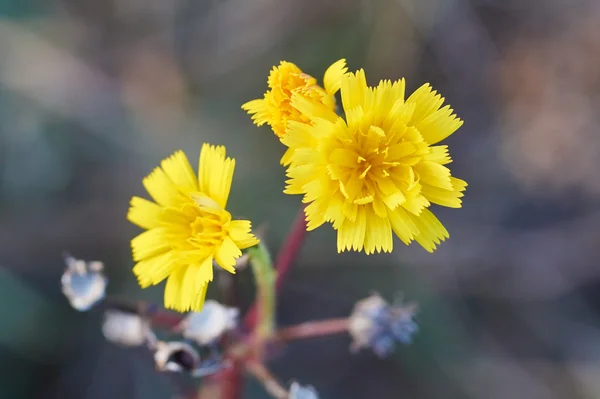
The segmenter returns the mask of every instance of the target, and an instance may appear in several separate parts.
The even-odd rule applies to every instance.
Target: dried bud
[[[125,346],[140,346],[147,342],[153,342],[155,338],[153,333],[150,328],[150,324],[148,320],[136,313],[126,312],[118,310],[106,310],[102,330],[105,337],[108,341]]]
[[[66,267],[61,279],[62,287],[62,291],[69,301],[72,307],[79,311],[87,311],[104,298],[108,280],[103,273],[103,264],[97,261],[87,262],[73,258],[72,256],[65,256]]]
[[[292,382],[289,393],[289,399],[318,399],[318,394],[316,390],[311,386],[302,386],[296,382]]]
[[[204,305],[203,309],[199,312],[193,312],[187,315],[180,325],[183,337],[194,341],[200,345],[207,345],[212,343],[219,339],[225,332],[233,329],[237,326],[239,313],[238,309],[224,306],[213,300],[207,300]]]

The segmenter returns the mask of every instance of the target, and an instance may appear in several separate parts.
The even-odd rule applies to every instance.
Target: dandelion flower
[[[226,210],[235,164],[234,160],[226,157],[225,147],[204,144],[200,153],[198,179],[194,173],[186,156],[182,151],[177,151],[143,180],[143,184],[155,203],[139,197],[132,197],[127,220],[147,230],[132,240],[133,259],[137,262],[133,270],[141,286],[145,288],[167,279],[164,296],[165,307],[179,311],[201,311],[208,283],[213,280],[213,260],[225,270],[235,274],[236,259],[243,255],[241,250],[256,245],[259,241],[251,232],[251,222],[246,220],[232,220],[231,214]]]
[[[309,102],[320,105],[332,111],[335,109],[335,92],[340,89],[336,85],[340,80],[341,76],[347,71],[344,60],[340,60],[327,70],[324,77],[324,88],[319,86],[315,78],[305,73],[295,64],[282,60],[278,66],[273,67],[268,78],[268,88],[262,99],[256,99],[243,104],[242,108],[252,115],[252,120],[258,127],[266,123],[270,126],[275,134],[280,138],[285,137],[288,121],[294,121],[302,123],[310,123],[310,118],[291,105],[292,94],[301,96]],[[282,164],[287,165],[292,152],[288,152],[282,159]]]
[[[303,202],[308,203],[305,210],[309,231],[330,221],[337,232],[337,247],[339,252],[352,249],[370,254],[376,252],[391,252],[393,245],[392,230],[406,245],[415,240],[429,252],[433,252],[438,244],[450,235],[429,208],[432,203],[448,207],[459,208],[467,182],[451,176],[450,170],[445,166],[451,162],[446,145],[436,145],[457,130],[463,123],[448,105],[441,108],[444,99],[426,83],[405,100],[405,83],[403,79],[395,82],[381,81],[377,87],[368,87],[363,69],[355,73],[342,74],[333,85],[340,88],[345,119],[337,115],[326,106],[312,102],[299,95],[292,95],[291,105],[302,114],[311,120],[311,124],[289,121],[283,143],[294,150],[290,160],[286,193],[304,195]]]

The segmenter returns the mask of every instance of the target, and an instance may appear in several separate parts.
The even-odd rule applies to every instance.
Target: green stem
[[[273,334],[274,328],[275,298],[275,272],[269,252],[265,245],[261,242],[256,246],[248,250],[249,257],[257,287],[257,299],[258,321],[255,332],[256,336],[261,339],[268,338]]]

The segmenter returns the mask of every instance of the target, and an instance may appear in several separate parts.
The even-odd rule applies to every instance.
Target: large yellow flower
[[[467,185],[465,181],[452,177],[450,171],[445,165],[451,162],[446,145],[435,145],[457,130],[464,123],[455,116],[449,106],[441,107],[444,99],[426,84],[419,88],[405,101],[405,83],[403,79],[395,82],[381,81],[377,87],[367,86],[364,70],[341,75],[336,87],[340,87],[345,119],[338,116],[327,107],[309,101],[302,96],[293,96],[291,105],[310,120],[311,124],[289,121],[287,134],[282,139],[283,143],[294,150],[287,174],[290,178],[285,193],[304,195],[303,202],[308,203],[305,211],[310,231],[327,222],[331,222],[337,231],[337,246],[339,252],[352,249],[358,251],[364,250],[368,254],[381,251],[390,252],[393,247],[392,230],[406,245],[415,240],[431,253],[441,241],[448,237],[448,232],[429,209],[431,203],[454,208],[461,207],[461,198]]]
[[[252,120],[258,127],[266,123],[270,126],[275,134],[280,138],[284,138],[289,120],[304,123],[309,123],[310,119],[291,105],[292,95],[302,96],[306,100],[323,106],[333,111],[335,107],[335,93],[340,87],[335,85],[340,82],[340,78],[347,70],[343,59],[330,66],[324,76],[324,88],[319,86],[315,78],[305,73],[295,64],[282,60],[278,66],[273,67],[268,78],[268,89],[262,99],[256,99],[243,104],[242,108],[252,115]],[[289,164],[290,151],[281,159],[284,165]]]
[[[213,260],[228,272],[235,273],[236,259],[242,255],[241,250],[256,245],[259,241],[251,232],[251,222],[246,220],[233,220],[226,208],[236,161],[226,157],[225,147],[204,144],[200,153],[198,179],[194,173],[186,156],[182,151],[177,151],[143,180],[143,184],[155,203],[139,197],[132,197],[127,220],[147,230],[132,240],[133,259],[137,262],[133,271],[142,287],[153,286],[168,277],[164,295],[165,307],[181,311],[193,310],[198,311],[202,308],[208,283],[213,280]]]

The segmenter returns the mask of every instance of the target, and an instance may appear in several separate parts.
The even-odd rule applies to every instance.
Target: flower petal
[[[256,245],[260,242],[252,233],[251,230],[251,222],[247,220],[234,220],[230,222],[229,232],[229,236],[238,248],[243,249]]]
[[[164,171],[160,167],[156,167],[146,178],[143,179],[142,183],[150,195],[159,205],[166,206],[176,206],[185,201],[186,199],[178,189],[176,185],[172,182]]]
[[[459,128],[463,125],[463,121],[454,114],[453,115],[453,110],[450,106],[446,106],[428,115],[416,125],[416,127],[422,135],[425,140],[431,145],[435,144],[446,138],[455,132]]]
[[[200,191],[208,196],[216,202],[223,209],[225,209],[229,194],[235,166],[235,160],[231,158],[226,158],[226,151],[224,146],[212,146],[208,144],[204,144],[201,151],[199,165],[199,183]]]
[[[406,101],[406,103],[415,103],[415,108],[410,121],[411,125],[416,125],[434,112],[437,111],[444,101],[444,98],[431,88],[430,84],[424,84],[415,91]]]
[[[185,154],[180,150],[175,153],[161,162],[161,167],[172,182],[185,191],[198,191],[198,186],[197,179]]]
[[[141,287],[145,288],[151,285],[155,285],[159,283],[169,276],[171,273],[175,264],[170,252],[166,252],[140,261],[133,267],[133,272],[136,276]]]
[[[244,103],[241,108],[246,111],[250,114],[254,114],[251,117],[252,121],[258,126],[261,126],[269,121],[269,116],[268,107],[264,99],[257,99]]]
[[[234,267],[236,263],[236,259],[240,257],[242,254],[241,250],[236,245],[231,238],[226,236],[217,251],[215,257],[217,264],[234,275],[236,271]]]
[[[131,222],[143,228],[149,229],[155,227],[159,224],[160,218],[162,211],[161,207],[155,203],[140,197],[134,196],[130,202],[130,207],[126,218]]]
[[[414,239],[425,249],[429,252],[433,252],[439,244],[447,238],[449,238],[449,233],[433,213],[427,209],[425,209],[417,216],[411,214],[411,218],[419,230],[419,234]]]
[[[342,77],[346,74],[348,69],[346,65],[346,59],[340,59],[329,67],[326,71],[323,80],[325,89],[328,95],[333,96],[336,92],[340,90],[342,82]]]

